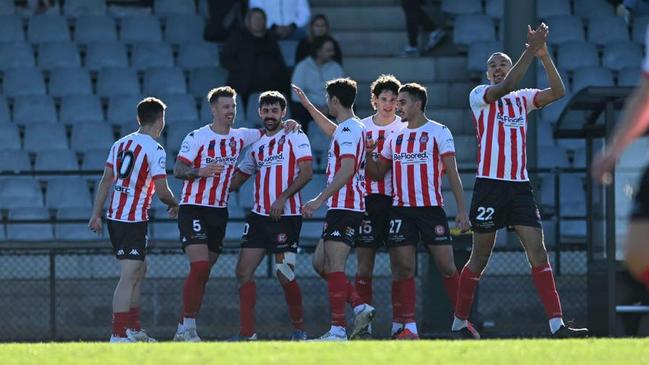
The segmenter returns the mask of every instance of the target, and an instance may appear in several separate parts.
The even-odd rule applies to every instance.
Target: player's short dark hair
[[[232,87],[228,86],[222,86],[220,87],[214,88],[209,91],[207,95],[207,99],[211,105],[212,104],[215,103],[218,99],[220,97],[236,98],[237,93],[236,92]]]
[[[408,93],[412,96],[417,100],[421,101],[421,110],[424,111],[427,103],[427,91],[425,87],[417,83],[408,83],[401,86],[398,91],[399,93],[404,92]]]
[[[277,91],[266,91],[261,93],[259,97],[259,110],[265,105],[270,105],[279,104],[283,112],[286,109],[287,101],[283,94]]]
[[[335,43],[334,39],[331,36],[327,35],[322,35],[324,36],[320,36],[314,37],[312,42],[311,43],[311,56],[315,59],[319,50],[328,42]]]
[[[375,97],[379,97],[380,94],[384,91],[392,91],[395,95],[398,94],[401,84],[399,80],[395,76],[391,74],[381,74],[370,86],[371,92]]]
[[[351,108],[354,104],[357,91],[357,82],[349,78],[338,78],[326,82],[326,91],[330,99],[331,98],[336,97],[344,108]]]
[[[146,97],[138,103],[137,108],[137,114],[140,125],[144,125],[153,124],[160,116],[164,111],[166,109],[166,105],[160,100],[156,98],[152,97]]]

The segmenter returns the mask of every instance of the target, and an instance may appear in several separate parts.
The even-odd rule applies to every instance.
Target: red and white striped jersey
[[[367,132],[367,139],[371,139],[377,142],[376,148],[372,154],[375,161],[377,161],[382,150],[385,142],[389,137],[406,126],[406,123],[401,122],[401,118],[397,115],[393,122],[385,126],[381,126],[374,123],[373,116],[370,116],[361,120],[365,127]],[[392,174],[390,169],[381,181],[374,181],[368,176],[366,176],[365,188],[367,194],[378,194],[390,196],[392,195]]]
[[[479,85],[470,92],[470,104],[476,129],[478,144],[478,160],[477,177],[511,181],[529,181],[526,165],[527,114],[533,110],[538,108],[535,99],[539,89],[524,89],[513,91],[490,104],[485,101],[486,91],[489,85]]]
[[[135,132],[121,138],[112,145],[105,166],[113,170],[114,179],[110,203],[107,215],[107,219],[129,222],[135,222],[148,221],[148,212],[154,192],[153,180],[166,177],[166,154],[162,146],[155,141],[151,136],[137,132]]]
[[[254,201],[253,212],[266,216],[270,215],[270,210],[277,197],[291,185],[299,172],[299,163],[306,161],[312,161],[311,147],[308,139],[303,132],[286,133],[283,129],[272,136],[264,136],[250,147],[238,167],[238,172],[249,176],[256,173],[254,187]],[[300,192],[296,192],[285,202],[283,215],[301,215],[301,199]]]
[[[211,163],[216,162],[225,166],[222,173],[213,177],[201,177],[191,180],[184,180],[180,204],[200,205],[214,207],[227,207],[230,183],[239,157],[244,148],[258,140],[262,135],[262,130],[242,128],[232,129],[226,135],[214,133],[209,124],[189,133],[181,144],[181,149],[176,160],[198,169]]]
[[[401,207],[416,207],[443,206],[443,202],[441,185],[444,168],[442,157],[455,154],[453,136],[447,127],[431,120],[416,129],[404,128],[394,134],[386,142],[380,156],[392,163],[393,205]]]
[[[327,204],[330,209],[341,209],[357,211],[365,211],[365,204],[364,200],[365,194],[365,178],[364,174],[365,158],[365,150],[366,130],[362,123],[357,118],[351,118],[338,125],[333,135],[328,154],[328,162],[326,171],[327,177],[327,185],[332,182],[335,174],[340,170],[342,158],[354,158],[355,173],[346,184],[328,199]]]

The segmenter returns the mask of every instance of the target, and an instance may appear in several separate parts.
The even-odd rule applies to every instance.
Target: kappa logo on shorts
[[[446,232],[446,230],[444,226],[442,225],[437,225],[435,228],[435,233],[440,236],[445,234]]]
[[[337,230],[336,230],[332,232],[331,235],[333,237],[340,237],[341,235],[339,231]]]
[[[125,254],[124,250],[120,249],[119,249],[116,254],[116,255],[120,256]]]
[[[286,242],[288,238],[286,234],[284,233],[279,233],[277,236],[277,242],[280,243],[284,243]]]
[[[129,255],[139,256],[140,255],[137,249],[132,249],[129,253]]]

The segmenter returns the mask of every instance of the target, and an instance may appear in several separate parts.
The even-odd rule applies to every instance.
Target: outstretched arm
[[[547,49],[547,44],[543,44],[545,45],[538,51],[536,55],[541,61],[545,70],[549,83],[549,87],[537,93],[535,102],[537,107],[541,108],[561,98],[565,95],[565,88],[560,75]]]
[[[310,218],[317,209],[330,197],[337,191],[341,189],[353,176],[355,172],[355,159],[352,157],[347,157],[342,159],[340,168],[333,178],[330,184],[328,184],[324,191],[310,201],[305,204],[303,208],[303,213],[305,217]]]
[[[315,122],[322,131],[330,138],[336,130],[337,126],[334,122],[330,120],[312,104],[308,98],[300,88],[292,83],[292,88],[294,93],[298,96],[302,105],[309,113]]]
[[[457,168],[456,160],[454,154],[449,154],[441,158],[448,176],[449,182],[455,198],[457,207],[457,214],[455,221],[463,232],[468,230],[470,226],[469,218],[465,207],[463,187]]]
[[[103,227],[101,216],[104,204],[107,198],[109,190],[113,184],[114,178],[113,170],[109,167],[105,167],[103,175],[98,186],[97,192],[96,192],[94,204],[91,217],[88,226],[91,230],[99,234],[101,234]]]

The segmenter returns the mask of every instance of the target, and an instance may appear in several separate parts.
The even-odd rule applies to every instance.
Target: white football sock
[[[393,335],[399,331],[403,328],[403,324],[402,323],[392,322],[391,335]]]

